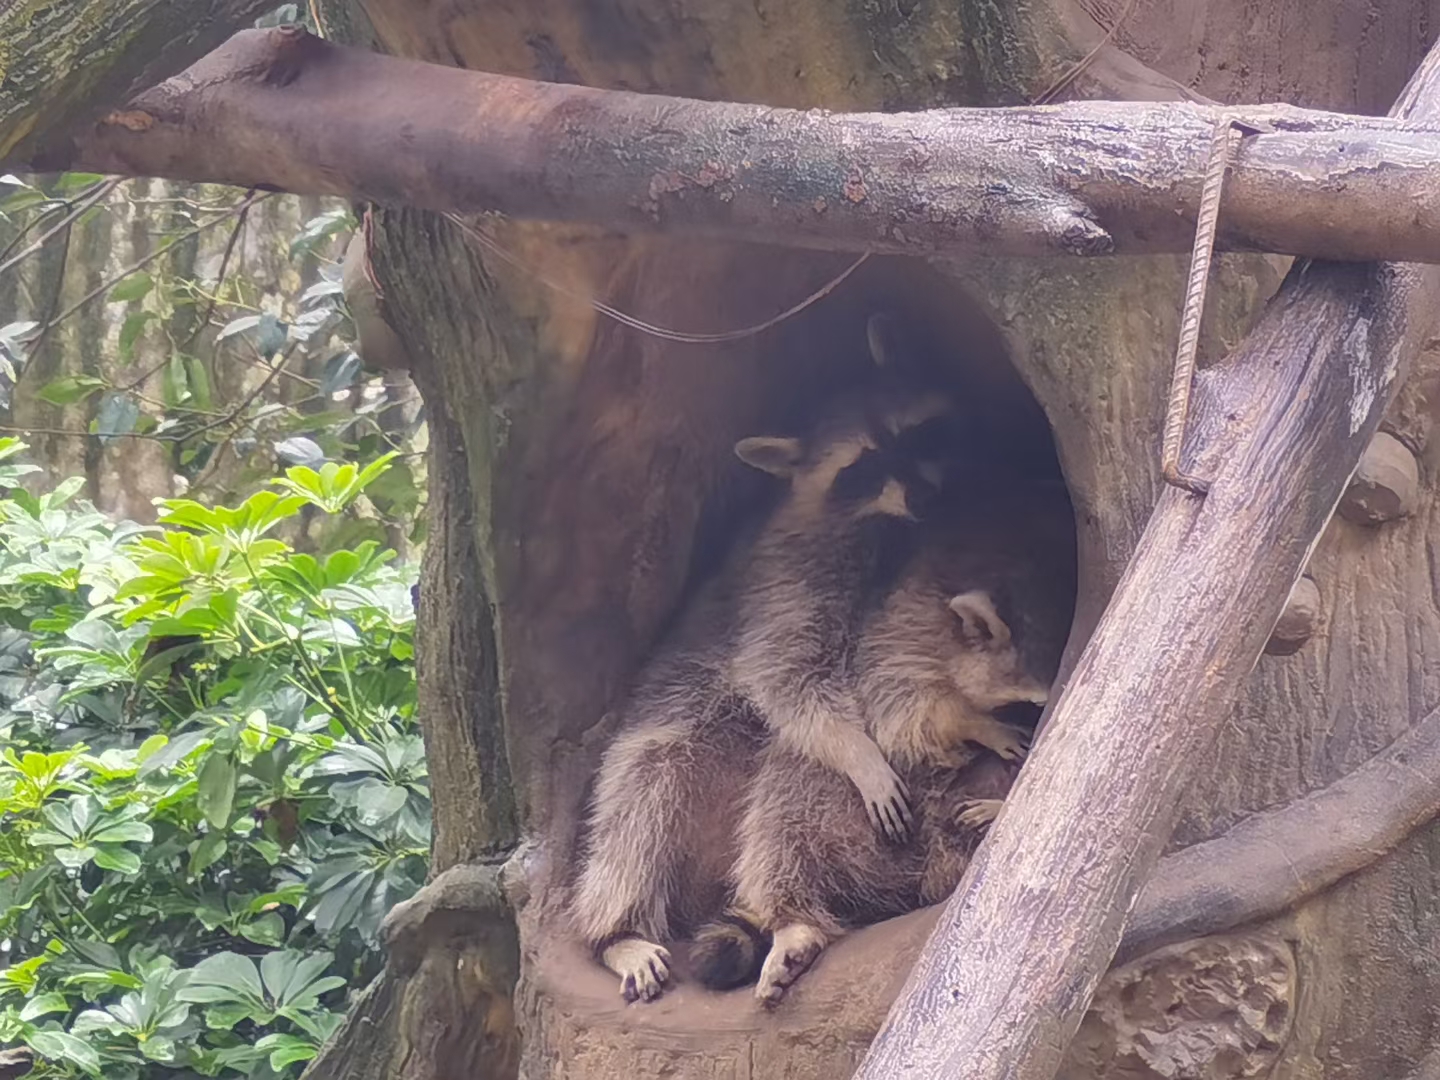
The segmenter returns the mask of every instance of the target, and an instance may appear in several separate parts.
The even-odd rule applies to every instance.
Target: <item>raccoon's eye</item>
[[[840,471],[837,475],[831,489],[831,496],[848,501],[871,497],[879,493],[890,475],[884,456],[875,451],[867,450],[854,462]]]

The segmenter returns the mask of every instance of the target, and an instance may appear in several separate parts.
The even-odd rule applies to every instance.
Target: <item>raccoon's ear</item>
[[[758,437],[741,439],[734,447],[736,455],[748,465],[779,477],[789,477],[795,472],[803,456],[803,445],[798,438]]]
[[[995,647],[1007,645],[1012,638],[1009,627],[999,615],[989,594],[982,590],[973,590],[953,597],[948,602],[949,609],[961,620],[963,634],[975,642]]]
[[[866,333],[871,358],[877,367],[884,368],[890,365],[893,358],[888,351],[886,335],[892,316],[883,312],[878,312],[871,315],[867,321]]]

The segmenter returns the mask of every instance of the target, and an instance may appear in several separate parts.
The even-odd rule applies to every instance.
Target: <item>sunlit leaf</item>
[[[46,384],[36,392],[36,397],[50,404],[60,406],[77,403],[107,385],[104,380],[92,376],[82,375],[61,377]]]

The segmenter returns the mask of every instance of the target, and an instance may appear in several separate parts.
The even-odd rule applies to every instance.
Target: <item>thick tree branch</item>
[[[1204,498],[1169,489],[1161,496],[1134,556],[1004,809],[945,911],[857,1076],[863,1080],[970,1078],[978,1080],[1051,1080],[1103,974],[1116,953],[1124,925],[1171,832],[1190,765],[1209,751],[1400,380],[1433,324],[1439,278],[1433,270],[1387,264],[1373,266],[1312,263],[1296,267],[1241,349],[1201,381],[1190,441],[1201,449],[1184,471],[1213,481]],[[1440,114],[1439,47],[1428,56],[1395,111],[1428,121]]]
[[[35,164],[337,195],[437,210],[494,211],[517,217],[580,221],[629,230],[676,229],[812,247],[921,254],[975,250],[993,254],[1126,253],[1188,250],[1215,109],[1188,104],[1075,103],[1045,108],[963,109],[892,115],[809,112],[613,92],[525,81],[388,57],[326,43],[295,28],[242,32],[186,72],[141,96]],[[1381,258],[1440,262],[1440,127],[1271,106],[1246,109],[1246,120],[1274,130],[1246,140],[1224,195],[1220,246],[1361,260]]]

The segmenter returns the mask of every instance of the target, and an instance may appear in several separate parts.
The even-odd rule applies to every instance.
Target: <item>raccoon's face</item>
[[[981,590],[973,590],[950,598],[948,605],[956,620],[953,630],[956,647],[949,663],[951,678],[955,686],[976,710],[987,714],[1003,710],[1010,712],[1021,706],[1040,707],[1048,701],[1048,687],[1029,673],[1013,640],[1009,627],[999,615],[989,594]]]
[[[741,440],[735,451],[748,464],[789,480],[790,504],[794,509],[820,517],[856,521],[880,517],[916,522],[932,512],[939,495],[940,463],[930,457],[942,448],[949,403],[937,396],[894,402],[869,402],[851,409],[820,426],[809,439],[759,437]]]

